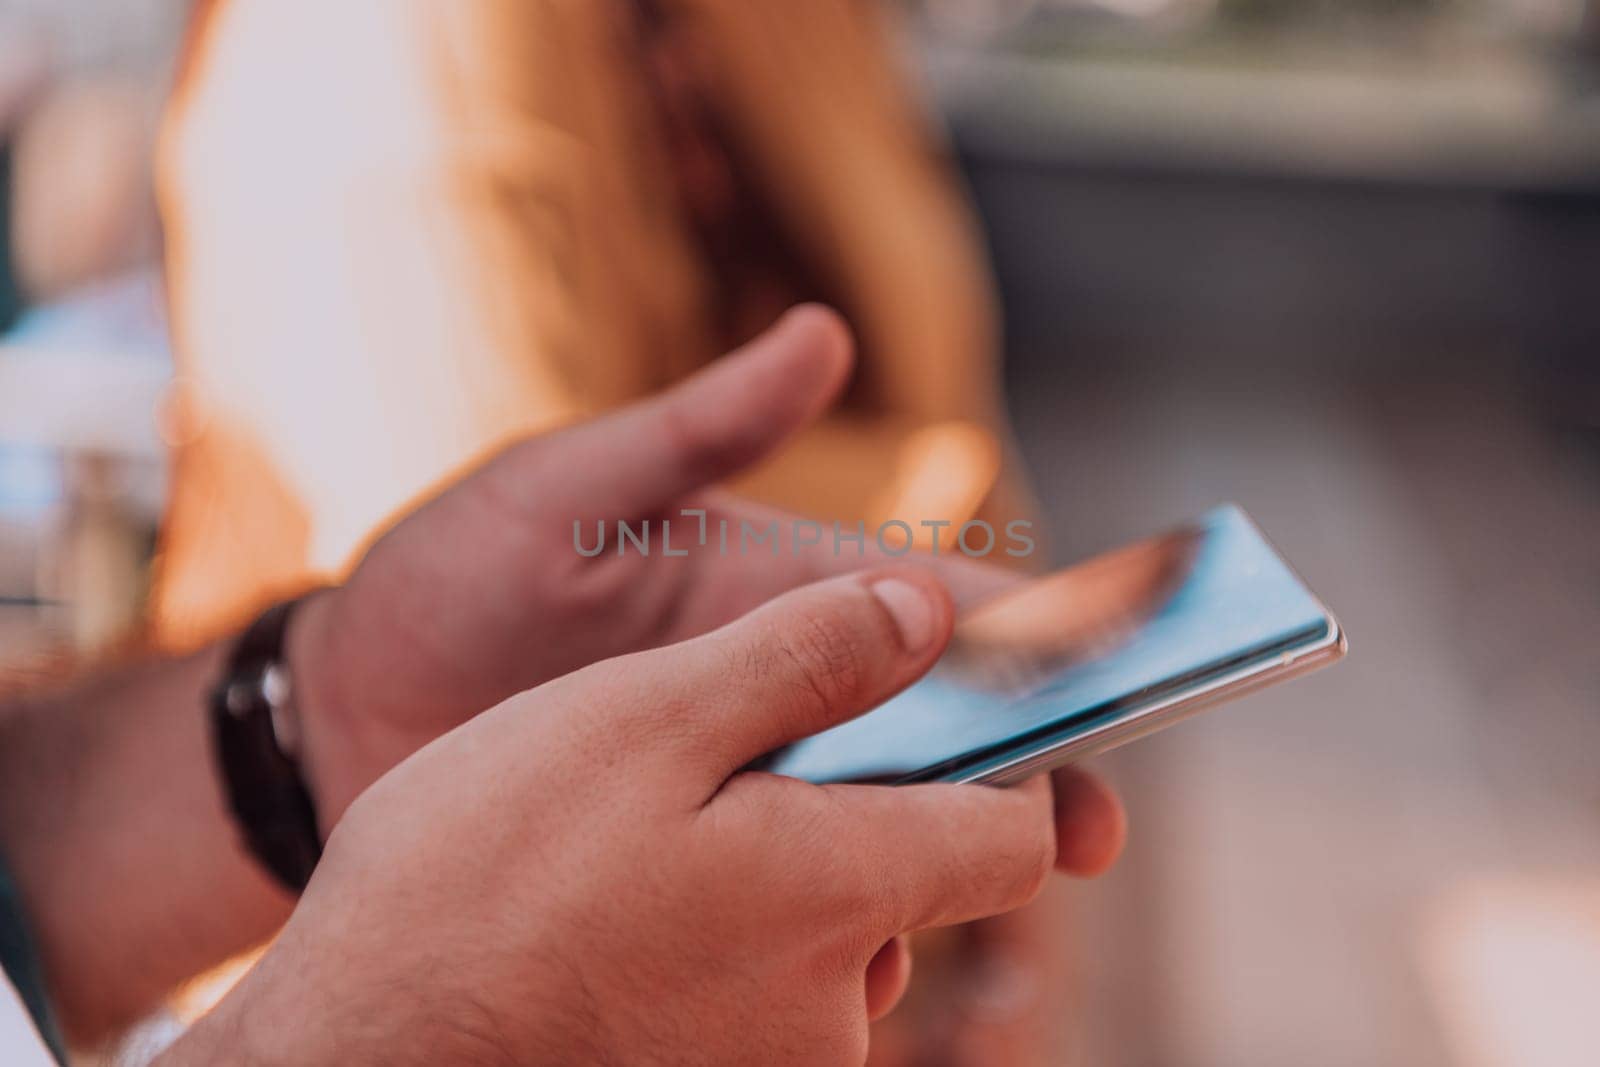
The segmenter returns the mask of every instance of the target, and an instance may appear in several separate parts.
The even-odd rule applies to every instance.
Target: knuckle
[[[752,839],[765,843],[763,853],[785,872],[792,874],[798,892],[818,876],[818,869],[829,862],[830,844],[833,837],[832,813],[814,798],[817,789],[807,783],[762,771],[743,771],[730,778],[717,793],[717,804],[726,809],[741,828],[736,836],[741,848]]]
[[[848,812],[840,819],[841,802],[824,787],[818,791],[830,810],[816,819],[820,854],[816,861],[817,869],[826,873],[816,884],[829,886],[825,904],[835,916],[845,916],[849,921],[838,924],[841,949],[854,964],[862,964],[880,947],[885,934],[900,933],[912,924],[912,902],[917,895],[918,874],[888,861],[872,843],[842,829],[859,821],[859,816]]]
[[[737,806],[740,820],[762,841],[782,844],[772,852],[783,858],[780,880],[791,897],[791,913],[797,920],[831,932],[817,944],[818,951],[835,960],[846,970],[863,964],[882,942],[882,927],[896,923],[903,909],[895,886],[890,882],[882,866],[846,828],[851,816],[828,788],[761,772],[746,772],[733,779],[723,791]]]
[[[849,948],[853,955],[875,950],[885,930],[891,928],[896,932],[904,926],[906,908],[898,888],[891,884],[880,867],[857,854],[840,855],[836,850],[834,864],[839,869],[833,880],[834,889],[832,906],[841,914],[850,916]]]
[[[799,615],[782,636],[779,643],[781,652],[792,664],[796,680],[808,696],[825,708],[835,707],[854,698],[862,689],[866,672],[865,654],[857,634],[838,611],[814,608]]]
[[[752,829],[761,838],[782,841],[786,852],[797,852],[804,856],[824,834],[816,807],[805,801],[804,783],[761,771],[746,771],[735,776],[723,787],[722,794],[737,803]]]

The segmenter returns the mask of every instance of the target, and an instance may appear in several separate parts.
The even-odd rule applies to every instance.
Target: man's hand
[[[851,549],[836,557],[830,543],[798,554],[788,546],[737,551],[741,519],[763,530],[775,515],[706,489],[768,453],[827,408],[849,373],[852,343],[840,319],[822,308],[797,309],[751,345],[661,396],[582,425],[517,444],[413,514],[378,541],[343,588],[313,598],[295,625],[291,648],[305,714],[308,762],[324,827],[330,826],[353,797],[396,762],[456,724],[514,694],[597,661],[699,635],[808,580],[862,566],[867,562]],[[639,523],[652,522],[652,552],[615,550],[617,522]],[[950,562],[946,580],[965,574],[968,585],[1003,582],[999,571]],[[590,559],[574,546],[574,522],[591,549],[599,521],[608,531],[607,550]],[[699,521],[680,515],[682,508],[705,508],[709,544],[698,545]],[[673,548],[686,556],[663,555],[661,519],[673,519]],[[729,521],[731,550],[719,552],[720,521]]]
[[[572,521],[651,516],[702,503],[735,519],[754,510],[695,489],[761,454],[825,404],[849,365],[847,339],[826,312],[793,315],[777,332],[669,394],[595,423],[515,447],[396,527],[377,544],[347,587],[313,596],[290,630],[290,647],[309,774],[326,828],[334,825],[351,799],[393,765],[486,707],[583,664],[710,630],[787,588],[864,562],[827,553],[582,558],[571,548]],[[175,983],[272,934],[293,903],[242,846],[217,779],[203,704],[228,655],[224,643],[179,660],[146,662],[0,708],[0,842],[29,915],[56,1006],[70,1033],[90,1043],[142,1014]],[[1110,858],[1121,835],[1116,801],[1090,778],[1073,778],[1082,787],[1057,791],[1064,868],[1084,873]],[[596,775],[655,738],[646,715],[637,734],[585,749]],[[952,558],[938,568],[946,582],[980,593],[1012,579]],[[706,700],[738,697],[739,663],[731,669],[702,670]],[[532,724],[578,683],[564,682],[514,703]],[[872,970],[874,990],[903,981],[904,957],[891,947]],[[566,757],[535,747],[502,755],[545,773]],[[620,723],[605,706],[575,711],[567,702],[553,718]],[[402,825],[419,826],[430,797],[421,793],[397,809]],[[498,826],[497,793],[473,794],[477,818]],[[494,778],[440,785],[440,796],[509,779],[497,770]],[[596,818],[616,817],[594,791],[569,793],[597,806]],[[504,726],[462,731],[467,738],[511,737]],[[543,810],[507,804],[525,825]],[[607,701],[616,708],[654,706],[640,699]],[[729,647],[720,637],[700,649]]]
[[[682,644],[603,662],[505,702],[423,749],[360,796],[333,833],[325,858],[282,936],[246,981],[172,1053],[172,1064],[200,1062],[223,1046],[232,1062],[359,1063],[523,1062],[700,1063],[861,1062],[870,1018],[890,1010],[908,977],[902,933],[1008,911],[1035,895],[1058,853],[1079,859],[1118,832],[1096,800],[1056,824],[1047,780],[1016,787],[818,785],[741,769],[762,754],[872,708],[923,674],[947,643],[953,610],[941,586],[921,569],[901,568],[833,579],[783,596],[723,629]],[[1079,838],[1057,842],[1054,825]]]

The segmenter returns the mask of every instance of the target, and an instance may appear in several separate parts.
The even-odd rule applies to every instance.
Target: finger
[[[1062,872],[1082,877],[1094,877],[1108,870],[1120,854],[1125,843],[1127,822],[1124,808],[1116,793],[1098,776],[1077,767],[1065,767],[1053,772],[1055,824],[1057,843],[1056,868]]]
[[[877,1021],[890,1013],[899,1003],[908,988],[912,970],[912,954],[904,936],[896,936],[885,943],[868,964],[865,975],[866,1008],[869,1021]]]
[[[964,922],[1013,910],[1037,895],[1055,859],[1050,787],[1042,778],[1011,788],[939,784],[891,787],[854,785],[825,786],[838,799],[841,818],[833,830],[859,874],[861,890],[882,912],[876,918],[884,935]]]
[[[820,414],[836,397],[852,364],[852,343],[845,323],[833,312],[816,304],[797,307],[754,341],[659,395],[606,416],[514,447],[493,466],[504,495],[538,504],[542,515],[558,515],[562,521],[631,519],[655,513],[690,492],[729,476],[762,457]]]
[[[949,640],[953,610],[942,586],[927,572],[909,566],[842,577],[795,590],[709,635],[637,657],[630,672],[653,696],[618,713],[648,717],[625,725],[636,734],[682,740],[676,756],[695,760],[717,785],[755,758],[868,711],[910,684],[930,668]]]

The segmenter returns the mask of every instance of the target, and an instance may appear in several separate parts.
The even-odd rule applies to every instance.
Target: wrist
[[[292,996],[295,986],[285,989],[262,972],[269,966],[271,951],[217,1004],[197,1020],[156,1060],[156,1067],[205,1067],[224,1062],[242,1067],[311,1067],[335,1061],[326,1049],[321,1057],[313,1053],[316,1041],[309,1036],[319,1021],[307,1013],[311,1006],[303,996]]]
[[[224,1062],[245,1067],[366,1067],[418,1067],[438,1063],[471,1063],[494,1067],[518,1062],[498,1038],[498,1027],[485,1026],[481,1006],[467,997],[458,1011],[449,1007],[459,999],[427,985],[398,980],[392,967],[401,961],[393,952],[361,953],[354,959],[310,949],[290,927],[237,986],[159,1059],[156,1067],[205,1067]],[[421,969],[399,967],[399,973],[421,974]]]

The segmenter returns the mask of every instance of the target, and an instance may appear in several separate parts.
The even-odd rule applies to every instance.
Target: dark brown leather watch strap
[[[225,794],[249,850],[279,882],[296,893],[304,889],[323,851],[315,807],[297,756],[298,721],[293,708],[292,676],[285,661],[284,647],[288,627],[299,600],[284,602],[266,611],[239,639],[229,659],[226,672],[211,695],[210,710],[214,747]]]

